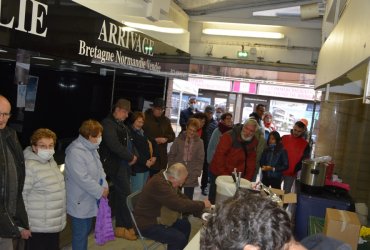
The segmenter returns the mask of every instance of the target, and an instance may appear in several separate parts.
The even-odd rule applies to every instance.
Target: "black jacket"
[[[128,163],[133,160],[134,155],[138,155],[133,143],[128,127],[122,123],[117,122],[111,113],[102,122],[103,129],[102,142],[99,149],[99,153],[102,161],[105,172],[108,176],[112,176],[116,174],[118,169],[120,166],[129,167]]]
[[[8,127],[6,127],[0,131],[0,201],[0,237],[5,238],[10,238],[19,237],[20,235],[18,227],[28,229],[29,227],[28,219],[22,195],[25,177],[25,168],[23,152],[14,130]],[[13,217],[11,215],[8,210],[9,204],[9,192],[8,188],[10,185],[14,185],[15,180],[9,180],[7,172],[8,172],[6,147],[9,148],[13,156],[18,182],[16,202],[16,210]]]
[[[151,159],[150,158],[150,153],[148,140],[150,139],[144,134],[142,136],[139,131],[135,131],[130,125],[131,136],[132,134],[133,142],[135,147],[138,152],[138,157],[137,161],[132,167],[132,171],[135,173],[142,173],[148,171],[149,169],[146,165],[147,160]],[[153,157],[158,157],[157,143],[153,140],[150,140],[151,143],[153,148]]]

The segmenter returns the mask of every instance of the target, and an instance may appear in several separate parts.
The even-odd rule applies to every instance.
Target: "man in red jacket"
[[[259,146],[259,142],[265,143],[262,133],[256,133],[259,128],[257,121],[250,118],[242,125],[237,125],[231,130],[222,135],[218,144],[210,166],[211,173],[216,177],[222,175],[231,175],[234,169],[238,172],[242,172],[242,177],[250,181],[254,179],[257,170],[256,166],[257,158],[261,155],[259,151],[264,149]],[[211,186],[216,184],[212,181],[211,182]],[[212,199],[211,203],[215,203]]]
[[[284,135],[282,138],[282,143],[284,147],[287,151],[288,157],[289,168],[283,172],[284,184],[284,188],[285,192],[290,192],[297,175],[297,173],[302,167],[302,160],[309,158],[310,154],[310,148],[308,143],[303,137],[307,129],[305,124],[301,121],[297,121],[294,126],[292,130],[290,135]]]

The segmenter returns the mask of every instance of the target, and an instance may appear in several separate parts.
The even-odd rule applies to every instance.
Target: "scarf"
[[[232,126],[228,126],[223,123],[224,122],[219,122],[218,125],[218,127],[221,133],[223,134],[228,131],[232,129]]]

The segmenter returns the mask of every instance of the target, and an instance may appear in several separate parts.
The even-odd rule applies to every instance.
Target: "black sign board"
[[[50,1],[42,0],[0,0],[0,45],[12,48],[20,48],[77,61],[81,63],[93,63],[118,68],[122,68],[154,74],[179,78],[187,78],[189,67],[190,58],[189,54],[139,32],[129,29],[122,24],[69,0]]]

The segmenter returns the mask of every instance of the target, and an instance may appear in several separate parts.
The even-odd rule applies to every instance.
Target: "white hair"
[[[246,125],[251,125],[256,127],[256,132],[259,128],[259,125],[257,121],[255,119],[251,118],[248,119],[244,122],[243,127],[248,126]]]
[[[188,172],[185,165],[182,163],[174,163],[174,164],[168,167],[165,172],[166,174],[166,176],[170,176],[177,180],[181,179],[183,177],[188,175]]]

